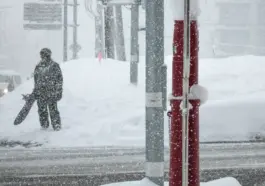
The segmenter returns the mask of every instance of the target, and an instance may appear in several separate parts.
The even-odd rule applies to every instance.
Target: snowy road
[[[2,177],[25,176],[29,177],[36,176],[59,175],[93,175],[118,173],[143,171],[144,167],[145,157],[143,148],[119,148],[111,147],[107,148],[95,147],[90,148],[75,148],[53,149],[37,149],[33,150],[27,149],[20,149],[14,150],[0,149],[0,172]],[[248,143],[242,144],[202,144],[200,148],[201,170],[235,169],[265,168],[265,143],[256,143],[254,144]],[[169,151],[165,149],[165,162],[166,170],[168,169]]]
[[[141,148],[117,147],[91,147],[89,148],[64,148],[60,149],[56,148],[42,149],[44,148],[26,149],[0,149],[0,185],[39,185],[37,186],[52,185],[82,185],[97,186],[103,184],[119,181],[143,179],[144,175],[145,149]],[[200,144],[200,154],[201,180],[206,181],[222,177],[231,176],[235,177],[247,186],[253,186],[253,183],[261,182],[265,181],[265,143],[239,143],[235,144]],[[167,178],[169,154],[168,148],[165,151],[165,169]]]

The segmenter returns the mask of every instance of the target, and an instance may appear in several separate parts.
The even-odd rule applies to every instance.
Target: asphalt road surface
[[[82,185],[97,186],[104,183],[109,183],[115,181],[120,181],[140,179],[144,177],[145,148],[115,147],[90,147],[88,148],[46,148],[16,149],[0,148],[0,183],[4,185]],[[228,144],[204,144],[200,145],[200,159],[201,177],[202,181],[206,181],[227,176],[232,176],[237,178],[245,186],[251,185],[253,180],[260,183],[265,181],[265,143],[232,143]],[[165,176],[168,177],[169,159],[169,150],[165,149]]]

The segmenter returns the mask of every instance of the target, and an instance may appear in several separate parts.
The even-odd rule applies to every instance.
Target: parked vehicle
[[[12,92],[14,90],[22,83],[22,79],[20,75],[17,73],[11,70],[0,70],[0,97],[1,97],[8,93],[8,92]]]

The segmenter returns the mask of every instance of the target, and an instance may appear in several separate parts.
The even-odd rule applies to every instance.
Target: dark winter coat
[[[52,60],[42,60],[36,67],[34,71],[34,88],[33,92],[35,99],[40,100],[51,102],[55,102],[60,100],[62,98],[63,86],[63,76],[59,64],[55,62]]]

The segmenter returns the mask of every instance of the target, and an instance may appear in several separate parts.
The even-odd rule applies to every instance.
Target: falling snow
[[[181,150],[173,149],[174,145],[181,148],[180,143],[173,143],[180,135],[182,131],[180,127],[175,131],[172,124],[181,120],[173,120],[174,116],[188,110],[183,102],[174,111],[171,100],[181,100],[183,96],[176,97],[172,95],[172,82],[182,82],[183,77],[172,81],[172,71],[182,73],[182,58],[180,30],[174,30],[174,23],[182,24],[184,17],[184,5],[187,0],[101,0],[8,0],[0,2],[0,181],[0,185],[46,185],[57,185],[122,186],[155,186],[154,182],[161,181],[166,186],[177,186],[169,183],[173,176],[179,176]],[[236,2],[212,0],[190,0],[190,9],[192,24],[198,23],[199,33],[191,33],[192,40],[191,60],[197,59],[197,51],[199,55],[199,84],[192,85],[187,93],[187,99],[200,99],[200,109],[192,117],[199,113],[199,138],[188,142],[200,142],[200,162],[190,163],[191,168],[200,163],[200,186],[223,186],[264,185],[265,181],[264,165],[265,159],[265,92],[264,21],[265,3],[261,1],[240,1]],[[195,35],[199,37],[199,46],[193,48]],[[174,31],[178,41],[172,46]],[[195,154],[190,154],[185,157],[193,160]],[[189,168],[190,173],[196,172],[197,169]],[[191,148],[189,153],[194,153],[197,149]],[[158,180],[165,174],[165,181]],[[197,73],[190,73],[191,77],[195,77]],[[190,128],[190,133],[198,132]],[[139,8],[134,4],[140,2]],[[180,90],[184,87],[177,85]]]

